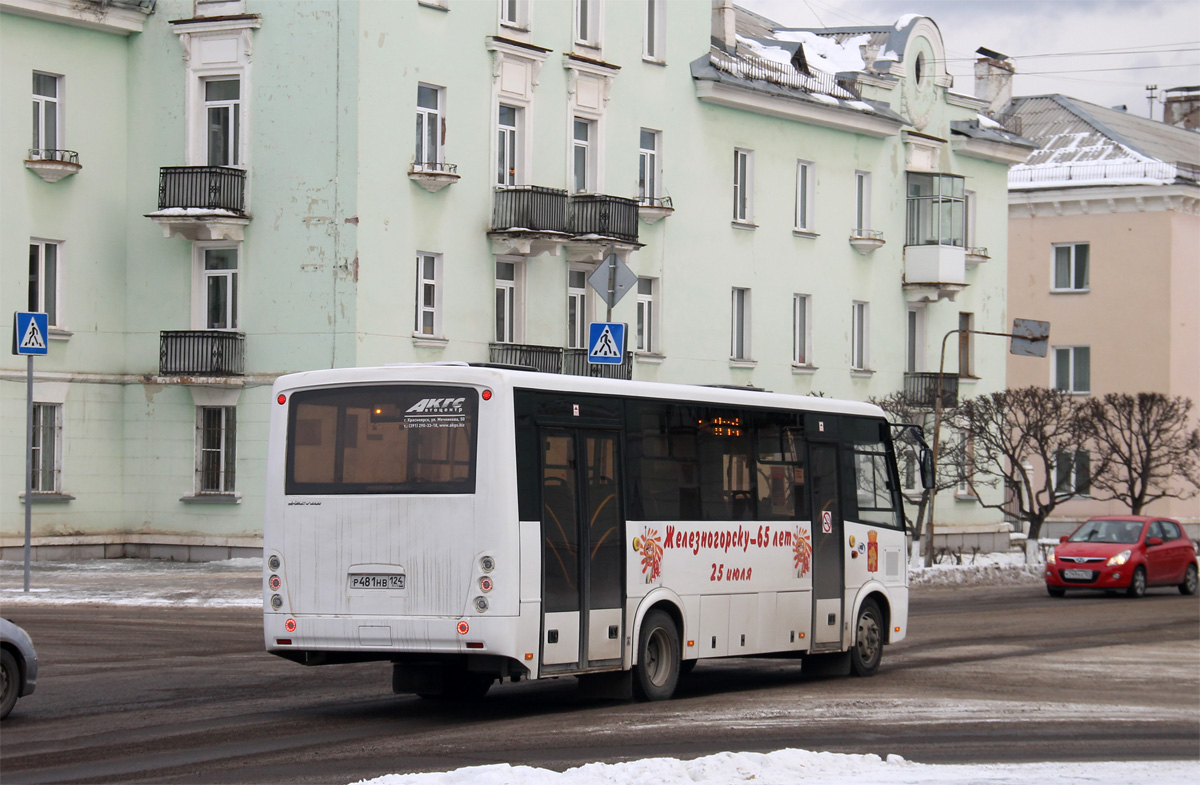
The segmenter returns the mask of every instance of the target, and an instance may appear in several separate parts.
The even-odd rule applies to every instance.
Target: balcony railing
[[[633,352],[626,352],[621,364],[592,364],[588,362],[588,351],[584,349],[573,349],[569,348],[564,350],[563,367],[563,373],[567,375],[587,376],[595,378],[611,378],[628,380],[632,378]]]
[[[490,362],[511,365],[529,366],[538,371],[549,373],[562,373],[563,351],[560,347],[499,343],[491,343],[490,348]]]
[[[28,153],[28,160],[37,161],[51,161],[72,164],[78,164],[78,152],[72,150],[54,149],[30,149]]]
[[[638,204],[636,200],[601,194],[585,194],[570,197],[569,206],[568,231],[574,235],[596,235],[615,238],[631,242],[638,242]]]
[[[164,331],[160,333],[160,375],[167,376],[244,376],[244,334],[235,332],[208,330],[193,331]]]
[[[492,231],[501,232],[513,231],[552,232],[566,233],[567,229],[567,191],[538,186],[520,186],[496,189],[492,225]]]
[[[159,201],[159,210],[186,208],[213,210],[225,210],[241,216],[245,216],[245,170],[231,167],[215,166],[174,166],[160,168]]]
[[[938,392],[938,372],[910,372],[904,374],[904,394],[911,404],[919,407],[931,409],[936,408]],[[957,408],[959,381],[959,377],[953,373],[943,373],[941,377],[941,385],[942,409]]]

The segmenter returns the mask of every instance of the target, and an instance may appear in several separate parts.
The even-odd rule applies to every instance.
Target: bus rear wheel
[[[875,601],[868,599],[863,602],[859,610],[856,626],[856,639],[851,651],[851,666],[854,675],[864,677],[873,675],[878,669],[882,658],[883,642],[883,633],[882,616]]]
[[[681,669],[681,650],[679,633],[671,617],[658,609],[648,613],[642,625],[639,640],[638,663],[634,669],[634,685],[639,698],[650,701],[666,700],[672,697],[677,685]]]

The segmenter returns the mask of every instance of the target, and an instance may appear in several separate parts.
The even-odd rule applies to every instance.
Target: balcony
[[[990,255],[986,247],[967,247],[965,253],[965,266],[968,270],[976,268],[979,264],[990,260]]]
[[[554,255],[558,249],[569,237],[567,230],[567,191],[539,186],[517,186],[497,189],[494,195],[492,225],[489,234],[493,242],[493,253],[500,255],[509,254],[534,255],[547,251]]]
[[[652,225],[674,213],[672,200],[670,196],[658,198],[654,197],[645,197],[638,202],[638,217],[647,224]]]
[[[934,302],[947,298],[953,301],[958,293],[966,287],[965,272],[966,268],[965,251],[962,246],[942,245],[907,245],[904,250],[904,274],[903,283],[907,301],[912,303],[925,301]]]
[[[594,239],[600,241],[614,240],[629,243],[638,243],[638,204],[635,200],[603,194],[582,194],[569,197],[568,231],[578,239]]]
[[[165,237],[178,236],[190,241],[207,240],[242,241],[243,230],[250,220],[245,208],[245,185],[246,171],[238,168],[219,166],[181,166],[160,168],[158,211],[146,215],[162,227]]]
[[[457,165],[443,162],[424,162],[420,163],[414,162],[408,174],[411,180],[429,192],[434,193],[458,181],[461,177],[457,173]]]
[[[78,172],[81,168],[77,151],[57,149],[30,149],[25,164],[26,168],[36,172],[45,182],[52,183]]]
[[[244,333],[210,330],[191,331],[164,331],[160,333],[160,364],[159,375],[164,376],[244,376]]]
[[[511,365],[528,366],[539,372],[603,378],[632,379],[633,352],[626,352],[621,364],[589,364],[587,350],[580,348],[497,343],[490,345],[490,362]]]
[[[882,231],[860,228],[851,229],[849,240],[850,245],[861,255],[867,255],[872,253],[877,249],[885,244]]]
[[[929,409],[936,409],[938,392],[938,372],[907,372],[904,376],[904,395],[912,405]],[[959,380],[958,374],[944,373],[941,377],[941,387],[942,409],[948,409],[957,407]]]

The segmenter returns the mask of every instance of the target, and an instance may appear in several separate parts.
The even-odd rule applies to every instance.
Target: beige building
[[[1150,392],[1189,397],[1200,407],[1200,139],[1198,133],[1059,95],[1014,98],[1001,117],[1041,146],[1025,162],[1010,169],[1008,313],[1051,322],[1049,356],[1043,360],[1009,357],[1008,386],[1049,385],[1083,395]],[[1094,515],[1128,513],[1120,502],[1102,502],[1083,495],[1058,507],[1043,533],[1057,537],[1069,525]],[[1169,499],[1150,505],[1146,512],[1200,525],[1200,496],[1185,500]]]

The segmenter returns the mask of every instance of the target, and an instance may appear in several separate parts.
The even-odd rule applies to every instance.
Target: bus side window
[[[806,519],[808,502],[805,486],[804,456],[802,430],[798,427],[796,415],[788,413],[757,413],[755,417],[757,503],[757,519],[762,520],[793,520]]]
[[[862,418],[846,417],[842,432],[842,469],[841,473],[843,512],[846,520],[877,524],[900,529],[904,524],[898,501],[899,491],[897,480],[891,475],[887,445],[882,437],[883,429],[878,421]]]

